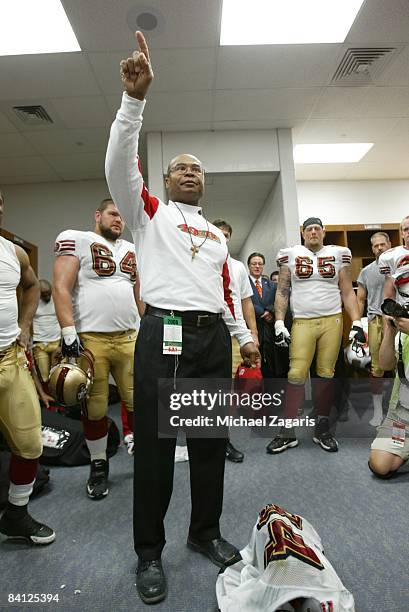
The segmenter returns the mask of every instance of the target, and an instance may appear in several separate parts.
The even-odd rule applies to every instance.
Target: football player
[[[33,347],[32,351],[35,363],[37,373],[45,389],[49,378],[49,374],[53,359],[60,345],[61,335],[61,330],[55,313],[55,309],[52,297],[52,285],[46,280],[40,279],[40,299],[38,307],[33,320]]]
[[[249,544],[241,552],[241,560],[228,567],[217,577],[216,592],[220,612],[280,612],[296,610],[298,612],[355,612],[354,597],[344,586],[331,564],[324,554],[320,537],[310,523],[302,517],[292,514],[275,504],[270,504],[260,511],[258,520],[253,529]]]
[[[393,370],[397,365],[397,372],[389,404],[388,412],[382,424],[378,429],[377,436],[371,446],[369,467],[376,476],[383,479],[389,479],[409,458],[409,319],[401,317],[392,318],[393,325],[389,324],[384,326],[384,335],[380,349],[379,356],[380,367],[386,370]],[[397,352],[395,348],[395,340],[397,340]]]
[[[34,520],[28,512],[28,502],[38,470],[38,459],[42,452],[41,427],[41,411],[34,383],[31,377],[25,351],[29,340],[31,323],[38,304],[40,292],[38,281],[32,269],[26,252],[20,247],[0,236],[0,424],[0,428],[11,450],[10,469],[10,482],[7,507],[0,520],[0,534],[8,538],[24,539],[36,544],[49,544],[55,540],[55,532],[50,527]],[[0,191],[0,228],[2,223],[4,204],[4,196]],[[21,292],[20,307],[18,303],[16,290],[19,285]]]
[[[252,290],[244,264],[240,261],[229,256],[229,263],[236,286],[237,290],[237,298],[234,293],[233,298],[235,305],[235,309],[241,311],[247,326],[251,332],[256,346],[258,346],[258,334],[254,308],[252,301],[253,290]],[[235,377],[237,368],[242,362],[239,343],[236,338],[232,337],[232,377]],[[237,463],[243,462],[244,454],[233,446],[229,438],[226,449],[226,458],[231,461]],[[231,225],[223,219],[217,219],[212,223],[221,230],[226,239],[228,244],[233,231]]]
[[[383,335],[383,321],[381,307],[383,300],[385,276],[381,275],[379,271],[378,262],[381,254],[390,249],[391,245],[388,234],[384,232],[377,232],[371,236],[371,245],[372,251],[375,256],[375,261],[363,268],[360,273],[357,280],[358,286],[357,296],[360,318],[364,314],[365,301],[367,301],[368,331],[368,337],[369,349],[371,357],[371,385],[374,413],[372,419],[368,422],[374,426],[379,426],[382,420],[382,402],[383,378],[384,372],[379,365],[379,351]]]
[[[63,356],[78,358],[83,347],[91,351],[94,357],[94,381],[89,398],[82,404],[82,419],[86,441],[91,456],[91,468],[86,490],[89,497],[95,500],[103,499],[108,493],[108,462],[106,454],[107,440],[107,414],[110,372],[116,382],[121,398],[125,403],[130,427],[133,431],[133,357],[136,334],[137,313],[134,294],[136,273],[135,249],[133,244],[121,238],[124,228],[124,222],[114,202],[109,198],[102,201],[95,213],[95,231],[66,230],[58,235],[55,246],[56,260],[54,270],[53,295],[57,315],[62,331],[62,342],[61,349]]]
[[[409,280],[409,215],[403,218],[400,226],[403,245],[392,248],[381,254],[378,261],[379,269],[381,274],[385,275],[384,297],[396,300],[402,304],[409,302],[409,285],[407,284]],[[408,267],[408,275],[401,274],[403,266]]]
[[[342,303],[353,322],[349,339],[364,345],[366,340],[359,314],[357,300],[353,289],[350,270],[351,252],[344,246],[324,245],[325,229],[320,218],[311,216],[303,224],[302,234],[305,244],[283,249],[278,252],[278,263],[280,267],[279,279],[275,302],[275,324],[276,344],[283,346],[290,344],[290,367],[285,395],[284,414],[285,419],[295,419],[304,399],[304,385],[315,354],[316,358],[316,407],[318,416],[313,441],[329,452],[337,452],[338,444],[330,431],[328,416],[332,400],[332,379],[342,339],[343,326]],[[293,428],[282,428],[279,435],[273,439],[267,447],[267,453],[277,453],[297,446],[298,442]],[[291,291],[292,312],[294,319],[291,334],[283,323]]]

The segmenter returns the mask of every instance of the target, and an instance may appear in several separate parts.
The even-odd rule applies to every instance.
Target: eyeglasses
[[[194,174],[199,175],[203,174],[203,168],[198,164],[189,164],[179,163],[169,169],[170,172],[172,172],[180,174],[185,174],[189,171],[193,173]]]

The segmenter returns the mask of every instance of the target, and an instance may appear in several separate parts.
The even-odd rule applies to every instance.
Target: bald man
[[[158,437],[158,379],[172,378],[175,387],[182,378],[201,378],[208,379],[229,378],[231,374],[231,346],[230,333],[238,339],[243,359],[255,364],[259,359],[259,353],[243,320],[235,320],[226,241],[222,232],[206,220],[199,205],[204,189],[204,172],[202,162],[192,154],[180,154],[170,161],[165,179],[169,200],[167,205],[149,194],[137,164],[139,135],[146,94],[153,77],[147,44],[142,34],[137,32],[138,52],[121,63],[121,78],[125,90],[119,111],[111,129],[106,162],[106,171],[109,188],[134,238],[139,269],[141,298],[146,305],[135,350],[134,407],[135,411],[134,482],[134,547],[139,559],[136,580],[138,593],[145,603],[152,604],[166,598],[167,586],[160,557],[165,543],[164,519],[172,493],[176,439]],[[187,438],[190,466],[192,512],[187,545],[221,567],[234,563],[239,557],[239,550],[221,537],[219,522],[222,509],[226,438]],[[172,337],[167,335],[170,327],[174,330]]]

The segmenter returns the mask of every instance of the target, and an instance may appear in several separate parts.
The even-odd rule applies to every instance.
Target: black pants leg
[[[148,560],[159,558],[165,543],[165,536],[163,522],[169,503],[173,486],[175,439],[158,439],[157,407],[158,403],[158,378],[173,378],[175,363],[175,357],[162,354],[163,320],[148,314],[142,320],[135,351],[134,404],[135,425],[134,432],[135,443],[134,452],[134,547],[139,557]],[[226,439],[195,439],[188,442],[191,459],[191,479],[192,513],[190,533],[196,539],[212,539],[219,536],[219,522],[222,506],[225,451]],[[231,343],[229,334],[223,320],[214,325],[201,328],[183,327],[183,347],[177,371],[177,378],[229,378],[231,370]]]

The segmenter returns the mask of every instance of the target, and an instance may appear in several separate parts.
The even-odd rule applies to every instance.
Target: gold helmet
[[[82,365],[77,364],[77,359],[66,357],[62,358],[57,364],[53,366],[50,372],[48,386],[50,394],[60,403],[68,407],[76,405],[87,399],[93,382],[94,370],[93,364],[95,360],[90,350],[84,349],[78,359]]]

